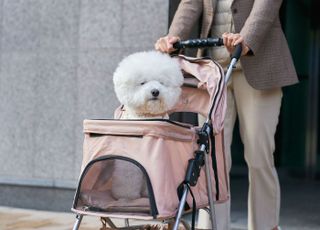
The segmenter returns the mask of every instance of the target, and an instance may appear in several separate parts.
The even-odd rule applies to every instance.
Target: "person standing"
[[[298,82],[297,76],[288,46],[280,24],[279,10],[283,0],[182,0],[176,12],[167,36],[159,38],[154,47],[160,51],[169,53],[174,51],[173,44],[177,41],[187,39],[193,26],[202,14],[201,39],[210,36],[223,38],[225,47],[212,48],[213,58],[226,68],[230,55],[237,44],[242,44],[243,49],[239,64],[234,72],[228,85],[227,111],[224,130],[227,161],[227,166],[230,172],[231,166],[231,144],[234,124],[237,116],[239,120],[240,135],[244,146],[244,156],[249,170],[248,219],[248,230],[279,230],[280,196],[280,188],[273,155],[275,148],[274,136],[278,122],[282,97],[282,87],[294,84]],[[230,203],[216,206],[217,222],[218,230],[230,229]]]

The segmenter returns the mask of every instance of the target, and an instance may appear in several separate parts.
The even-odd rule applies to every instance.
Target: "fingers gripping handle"
[[[223,46],[223,39],[219,38],[208,38],[206,39],[192,39],[183,41],[179,41],[173,44],[173,48],[177,49],[190,48],[201,48],[208,47]]]

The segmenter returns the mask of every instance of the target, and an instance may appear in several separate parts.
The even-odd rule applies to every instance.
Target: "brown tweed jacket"
[[[233,0],[231,7],[232,14],[234,22],[235,31],[243,36],[245,42],[254,54],[241,57],[240,61],[247,80],[251,86],[257,89],[267,89],[291,85],[298,82],[297,76],[286,40],[281,27],[279,16],[279,9],[283,0]],[[217,0],[182,0],[175,15],[169,30],[169,35],[174,36],[178,36],[182,39],[187,39],[195,22],[202,16],[201,37],[207,37],[211,28],[216,2]]]

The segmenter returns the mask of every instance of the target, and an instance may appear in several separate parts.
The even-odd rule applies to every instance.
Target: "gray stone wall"
[[[167,32],[169,0],[0,0],[0,105],[0,185],[6,186],[10,185],[41,186],[57,188],[74,188],[79,175],[80,165],[82,157],[82,120],[86,118],[112,118],[114,109],[119,105],[113,91],[112,74],[118,62],[125,56],[136,51],[152,49],[157,38]]]

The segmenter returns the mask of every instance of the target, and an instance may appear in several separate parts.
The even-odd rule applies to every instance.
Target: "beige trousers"
[[[230,172],[231,166],[231,147],[233,130],[237,115],[239,120],[240,135],[244,146],[244,155],[249,171],[248,217],[248,230],[270,230],[277,226],[279,222],[280,198],[280,188],[278,178],[274,164],[274,159],[273,155],[275,148],[274,137],[277,125],[281,105],[282,93],[281,88],[269,90],[256,90],[249,85],[242,71],[234,71],[228,85],[227,114],[226,114],[224,131],[225,135],[225,142],[227,161],[227,165]],[[217,204],[215,209],[217,225],[218,230],[230,230],[230,202],[223,204]],[[205,213],[200,213],[198,221],[199,227],[204,228],[208,225],[208,218],[204,217]]]

